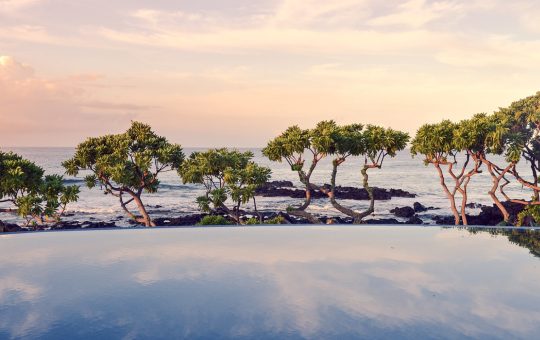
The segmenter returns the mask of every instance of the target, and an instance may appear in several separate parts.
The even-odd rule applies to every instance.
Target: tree
[[[323,126],[319,122],[319,129],[311,130],[305,130],[295,125],[287,129],[280,135],[270,141],[262,151],[263,155],[272,161],[281,162],[284,160],[288,163],[292,171],[297,172],[301,183],[305,186],[305,199],[302,205],[295,207],[288,207],[287,212],[292,215],[305,218],[312,223],[317,224],[322,223],[319,219],[306,211],[311,203],[314,186],[311,182],[311,177],[317,165],[326,155],[326,150],[319,150],[316,146],[312,144],[312,137],[323,130]],[[305,161],[304,156],[307,152],[311,157],[311,163],[307,171],[304,167]],[[320,136],[320,145],[324,145],[323,136]]]
[[[259,166],[252,161],[253,153],[249,151],[243,152],[222,148],[220,149],[213,149],[203,152],[195,152],[183,163],[178,172],[184,183],[202,184],[206,190],[205,195],[197,198],[198,205],[202,211],[217,214],[221,209],[225,212],[238,224],[242,223],[240,216],[240,207],[251,200],[262,224],[262,219],[257,209],[255,194],[256,189],[261,186],[269,180],[271,172],[269,168]],[[225,203],[230,198],[234,206],[230,209]]]
[[[511,121],[506,117],[498,113],[489,115],[483,114],[477,114],[471,119],[463,122],[457,137],[457,142],[462,144],[474,160],[476,165],[479,160],[486,168],[492,180],[492,186],[488,193],[494,203],[498,208],[503,216],[504,222],[509,222],[510,216],[506,208],[497,196],[497,188],[507,200],[509,198],[504,191],[504,187],[510,183],[506,176],[513,166],[513,164],[519,161],[519,151],[516,155],[515,147],[509,147],[509,134]],[[506,155],[506,161],[510,164],[502,168],[487,157],[490,155]]]
[[[361,124],[352,124],[340,127],[336,126],[332,134],[332,145],[328,148],[329,152],[335,155],[333,162],[330,190],[328,195],[334,208],[348,216],[353,217],[353,223],[357,224],[361,223],[362,219],[374,212],[375,202],[373,190],[369,185],[369,180],[368,169],[381,169],[386,156],[395,157],[396,153],[404,149],[409,141],[409,137],[407,133],[372,125],[368,125],[364,128]],[[369,207],[362,212],[358,212],[343,206],[337,202],[335,197],[336,181],[338,167],[346,161],[349,156],[361,156],[365,159],[361,171],[363,179],[363,186],[369,196],[370,200]]]
[[[89,189],[99,184],[106,194],[111,194],[119,199],[121,207],[131,219],[146,226],[155,226],[141,198],[143,192],[156,193],[160,184],[158,177],[161,173],[178,169],[185,158],[181,145],[169,143],[166,138],[156,135],[152,130],[150,126],[139,122],[132,122],[131,127],[124,133],[91,138],[78,145],[74,157],[62,163],[68,175],[75,176],[82,170],[90,171],[89,175],[84,178]],[[130,210],[128,205],[134,201],[140,216]]]
[[[460,121],[456,126],[454,132],[454,144],[457,150],[465,152],[463,165],[461,171],[457,176],[450,172],[455,182],[455,188],[459,191],[462,196],[461,207],[461,219],[464,225],[468,225],[468,221],[466,213],[466,207],[468,199],[468,186],[473,176],[482,172],[481,167],[484,163],[489,169],[490,174],[494,173],[494,165],[487,159],[486,154],[489,152],[497,152],[494,147],[493,143],[489,143],[490,139],[496,127],[493,118],[483,113],[480,113],[473,116],[473,118]],[[496,196],[495,189],[496,191],[499,182],[494,178],[495,187],[490,190],[490,194],[495,203],[501,203]],[[472,169],[466,171],[470,161],[472,161]]]
[[[456,163],[456,154],[460,151],[456,145],[454,135],[457,125],[448,120],[444,120],[436,124],[425,124],[419,128],[412,142],[411,152],[413,156],[420,154],[424,156],[424,161],[425,165],[432,164],[436,169],[438,173],[441,185],[450,203],[456,226],[460,224],[460,215],[457,209],[455,196],[459,187],[458,183],[467,165],[463,165],[462,170],[458,176],[453,172],[453,168]],[[456,180],[456,184],[452,190],[448,186],[441,166],[445,166],[449,174]]]
[[[508,222],[510,217],[508,212],[504,205],[497,196],[497,189],[509,200],[503,188],[510,182],[506,177],[519,160],[519,151],[516,151],[516,144],[511,139],[511,122],[506,115],[498,113],[488,115],[482,113],[474,115],[471,119],[463,120],[456,124],[446,120],[436,124],[426,124],[419,129],[412,143],[411,151],[413,155],[422,154],[426,164],[433,164],[438,172],[441,185],[449,200],[456,225],[462,223],[467,226],[466,206],[468,198],[468,186],[473,176],[481,172],[481,165],[485,166],[492,179],[493,184],[489,192],[490,197],[501,212],[504,220]],[[505,155],[508,165],[503,168],[494,163],[487,155]],[[441,167],[446,167],[448,174],[455,184],[450,188],[447,183]],[[458,192],[462,195],[460,212],[457,211],[456,196]],[[458,169],[457,155],[463,152],[464,159]],[[472,168],[468,168],[472,160]]]
[[[24,218],[27,226],[32,222],[40,224],[58,222],[63,215],[68,204],[78,200],[79,186],[64,186],[62,176],[56,175],[46,175],[43,169],[32,162],[23,158],[17,154],[0,152],[0,202],[8,202],[13,204],[17,209],[18,215]]]
[[[506,120],[508,128],[505,131],[507,153],[506,154],[507,158],[511,164],[510,172],[519,183],[533,191],[533,196],[531,201],[516,200],[511,200],[524,205],[535,205],[540,204],[540,188],[539,184],[540,160],[540,91],[534,95],[514,102],[507,108],[500,109],[497,114],[501,116]],[[531,170],[531,180],[527,180],[518,173],[516,166],[522,156],[529,165]]]

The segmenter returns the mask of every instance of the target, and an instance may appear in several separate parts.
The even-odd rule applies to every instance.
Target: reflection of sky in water
[[[472,234],[465,230],[411,227],[238,227],[234,228],[211,228],[66,232],[1,235],[0,242],[3,256],[0,262],[0,338],[13,337],[96,338],[181,337],[321,338],[334,337],[416,338],[423,337],[472,338],[485,337],[506,338],[513,337],[530,338],[540,330],[540,276],[539,259],[529,254],[529,250],[510,243],[505,236],[492,236],[486,233]]]

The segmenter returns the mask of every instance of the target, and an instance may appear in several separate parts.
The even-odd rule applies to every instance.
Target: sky
[[[292,124],[309,129],[321,120],[333,119],[340,123],[372,123],[414,133],[420,125],[445,119],[460,120],[479,112],[489,112],[540,91],[540,2],[535,0],[470,0],[466,1],[394,0],[381,1],[371,0],[152,0],[0,0],[0,146],[74,146],[88,137],[125,131],[132,120],[147,122],[158,133],[183,146],[218,147],[259,147]]]

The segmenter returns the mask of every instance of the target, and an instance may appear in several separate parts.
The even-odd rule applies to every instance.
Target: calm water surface
[[[0,235],[0,247],[3,255],[0,264],[0,338],[43,338],[66,339],[91,338],[245,338],[268,339],[301,338],[453,338],[536,338],[540,332],[540,259],[532,254],[538,247],[538,231],[527,232],[510,242],[508,236],[458,229],[407,227],[286,226],[282,227],[229,227],[225,228],[143,229],[54,232]]]

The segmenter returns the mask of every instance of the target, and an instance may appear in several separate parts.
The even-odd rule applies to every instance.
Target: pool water
[[[311,339],[334,338],[501,338],[535,338],[540,332],[540,260],[537,256],[540,243],[540,231],[465,229],[430,227],[303,226],[172,228],[49,232],[0,235],[0,338],[104,339],[113,338],[202,338]]]

